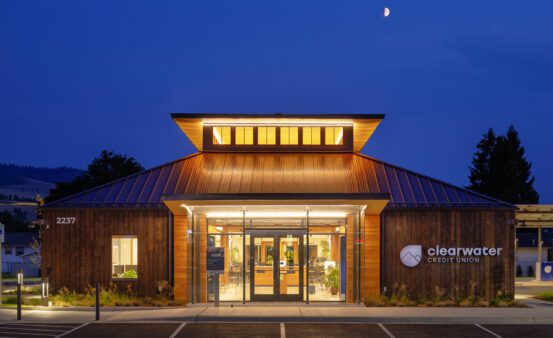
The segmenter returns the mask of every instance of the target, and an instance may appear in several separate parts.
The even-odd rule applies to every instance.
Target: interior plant
[[[292,251],[286,251],[285,256],[286,256],[287,264],[288,265],[293,265],[294,263],[294,252]]]
[[[327,274],[325,275],[324,282],[325,287],[330,289],[332,295],[337,295],[339,290],[340,284],[340,273],[339,269],[335,267],[332,267],[327,270]]]
[[[134,279],[138,278],[137,271],[135,270],[126,270],[121,276],[121,278],[125,278]]]

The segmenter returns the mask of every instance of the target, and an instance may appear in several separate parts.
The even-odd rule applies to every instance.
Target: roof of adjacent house
[[[162,207],[164,199],[172,195],[267,194],[388,194],[390,202],[387,207],[404,208],[424,207],[515,208],[512,205],[414,172],[358,153],[204,153],[200,152],[180,159],[82,192],[47,204],[46,207]]]
[[[30,232],[6,232],[4,241],[3,245],[20,246],[29,246],[33,243],[33,239],[34,237],[38,237],[36,233]]]

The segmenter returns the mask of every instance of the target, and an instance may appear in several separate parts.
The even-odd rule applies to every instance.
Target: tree
[[[470,174],[469,179],[471,184],[468,188],[471,190],[479,192],[489,191],[490,175],[490,167],[491,155],[497,142],[497,138],[492,128],[490,128],[477,145],[477,150],[472,161],[472,166],[470,169]]]
[[[511,124],[506,135],[496,136],[491,128],[477,145],[477,150],[473,158],[469,176],[470,184],[467,188],[492,197],[515,204],[532,204],[539,203],[539,195],[533,186],[535,178],[531,173],[531,163],[525,158],[525,150],[522,146],[518,133]]]
[[[76,177],[73,181],[66,183],[62,182],[56,183],[56,187],[50,190],[49,196],[45,199],[47,203],[82,191],[144,170],[144,168],[132,157],[128,157],[124,155],[115,154],[114,152],[103,150],[99,157],[95,158],[88,167],[87,171],[81,175]]]

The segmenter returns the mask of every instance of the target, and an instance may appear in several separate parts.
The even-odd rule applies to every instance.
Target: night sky
[[[453,0],[271,1],[267,0],[187,1],[4,1],[0,1],[0,162],[42,166],[70,166],[84,168],[103,148],[133,156],[147,168],[192,153],[194,148],[169,117],[170,112],[266,113],[383,113],[387,116],[364,150],[365,154],[459,185],[467,185],[468,169],[475,145],[490,126],[503,134],[510,123],[516,126],[531,161],[542,203],[553,203],[553,19],[553,1],[488,0]],[[383,18],[384,6],[391,7],[391,16]]]

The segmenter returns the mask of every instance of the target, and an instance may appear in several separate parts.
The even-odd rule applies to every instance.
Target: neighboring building
[[[48,204],[43,210],[45,224],[42,229],[43,273],[54,291],[64,286],[80,291],[97,281],[106,284],[112,281],[123,287],[130,285],[141,295],[151,295],[159,280],[168,280],[173,285],[176,299],[191,303],[212,301],[216,280],[209,272],[213,269],[224,270],[219,278],[220,298],[224,301],[284,300],[365,302],[381,293],[403,288],[413,297],[431,297],[438,288],[455,297],[480,296],[491,300],[499,291],[514,295],[515,237],[514,206],[364,155],[360,151],[384,117],[380,115],[260,115],[172,114],[173,119],[198,149],[197,153]],[[219,261],[212,254],[224,249],[224,258]]]
[[[2,272],[15,276],[19,270],[22,270],[26,277],[40,277],[40,255],[35,248],[33,248],[34,239],[38,237],[37,233],[25,232],[7,232],[5,235],[5,239],[2,245]]]
[[[516,254],[516,261],[518,273],[522,277],[534,277],[538,280],[553,280],[553,205],[517,205],[516,216],[517,223],[516,236],[517,247]]]

